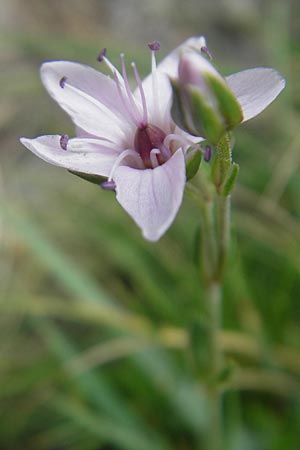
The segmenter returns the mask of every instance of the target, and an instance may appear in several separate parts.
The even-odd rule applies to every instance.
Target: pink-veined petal
[[[45,135],[33,139],[21,138],[20,140],[22,144],[39,157],[47,162],[57,166],[63,167],[69,170],[78,171],[84,173],[104,176],[108,176],[115,161],[120,152],[110,142],[100,141],[97,144],[95,139],[81,138],[69,139],[67,146],[67,150],[63,150],[60,145],[61,135]]]
[[[205,42],[203,36],[195,36],[191,37],[183,42],[171,52],[158,64],[157,68],[160,72],[164,73],[169,77],[178,77],[178,69],[179,59],[182,54],[187,51],[195,50],[199,51]]]
[[[77,63],[66,61],[45,62],[41,67],[41,76],[43,83],[50,94],[71,117],[76,125],[92,135],[108,138],[114,142],[121,144],[128,133],[133,129],[128,119],[128,115],[125,111],[121,101],[114,81],[109,77],[88,66]],[[63,83],[64,87],[60,87]]]
[[[273,69],[269,68],[252,68],[254,69],[245,70],[226,77],[226,81],[233,92],[236,96],[242,108],[243,114],[243,121],[246,121],[254,117],[260,113],[271,103],[272,103],[279,94],[285,88],[285,80],[280,73]]]
[[[166,75],[157,71],[153,78],[149,75],[143,82],[143,90],[144,90],[146,99],[148,116],[148,122],[157,126],[158,126],[168,133],[171,119],[170,111],[171,107],[172,95],[172,90],[170,82]],[[135,97],[139,100],[139,93],[135,90]]]
[[[199,136],[195,136],[191,135],[183,130],[177,126],[176,126],[174,131],[174,135],[175,134],[183,138],[187,141],[187,145],[186,145],[184,150],[186,150],[192,145],[194,145],[200,143],[206,139],[204,138]]]
[[[146,97],[149,120],[152,123],[163,128],[167,131],[168,125],[170,122],[170,112],[172,97],[172,89],[170,84],[169,77],[174,77],[178,75],[178,69],[179,57],[184,50],[188,50],[195,49],[199,50],[204,41],[202,37],[191,37],[185,41],[163,59],[157,66],[156,73],[151,73],[143,80],[143,87]],[[140,95],[136,89],[135,93],[136,99]]]
[[[182,202],[183,195],[186,178],[185,171],[185,162],[183,153],[180,148],[166,163],[154,169],[139,170],[128,167],[121,166],[116,170],[113,178],[116,184],[117,199],[121,205],[133,219],[141,229],[144,237],[151,241],[157,241],[166,231],[173,221]]]
[[[178,77],[181,83],[186,84],[190,84],[196,86],[203,91],[206,95],[209,90],[203,78],[206,74],[218,79],[220,81],[225,84],[224,78],[222,77],[209,61],[198,52],[194,51],[188,51],[183,54],[179,60],[178,69]]]

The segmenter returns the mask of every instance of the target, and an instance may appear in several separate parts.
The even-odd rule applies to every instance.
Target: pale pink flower
[[[152,241],[158,240],[166,231],[174,220],[182,201],[186,178],[185,158],[187,149],[193,146],[197,147],[202,138],[190,135],[175,125],[171,117],[172,91],[169,79],[177,77],[178,73],[179,58],[187,52],[204,48],[205,42],[204,37],[192,37],[168,55],[157,67],[154,53],[159,49],[159,44],[155,42],[149,44],[152,54],[152,73],[142,82],[135,64],[132,67],[137,86],[134,92],[130,89],[125,66],[124,55],[121,55],[121,74],[110,62],[103,51],[98,58],[111,69],[112,77],[103,74],[88,66],[66,61],[57,61],[44,63],[41,68],[41,76],[43,83],[50,94],[71,117],[77,128],[77,136],[70,139],[65,135],[53,135],[41,136],[34,139],[21,138],[21,142],[30,150],[44,160],[72,171],[107,177],[107,181],[101,184],[103,188],[115,190],[117,200],[140,227],[145,238]],[[237,73],[227,78],[227,83],[240,103],[245,120],[259,114],[266,106],[272,102],[282,89],[282,79],[274,69],[259,68]]]
[[[41,68],[41,80],[50,94],[71,117],[77,128],[77,136],[70,139],[65,135],[51,135],[41,136],[34,139],[21,138],[22,144],[45,161],[72,171],[107,177],[107,181],[102,184],[102,188],[115,190],[117,200],[140,227],[145,238],[152,241],[158,240],[171,225],[181,204],[186,180],[185,153],[188,148],[200,142],[202,138],[191,136],[178,128],[171,119],[170,111],[172,99],[172,91],[168,76],[176,76],[179,56],[184,49],[199,48],[203,38],[197,37],[189,39],[167,56],[157,67],[155,53],[159,48],[159,42],[149,44],[152,54],[152,73],[142,82],[135,64],[131,64],[137,87],[133,93],[128,82],[123,53],[121,57],[121,74],[108,60],[104,51],[100,54],[98,59],[107,65],[112,73],[112,78],[90,67],[77,63],[65,61],[45,62]]]

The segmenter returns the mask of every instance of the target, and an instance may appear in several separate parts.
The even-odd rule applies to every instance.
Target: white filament
[[[130,149],[126,149],[120,154],[113,165],[108,178],[108,181],[112,181],[113,179],[114,174],[116,170],[120,165],[123,160],[127,157],[130,156],[134,159],[138,166],[138,168],[143,169],[144,165],[140,156],[136,151]]]
[[[159,149],[155,149],[155,148],[151,150],[150,155],[150,159],[153,169],[157,167],[158,167],[159,163],[158,162],[157,155],[159,155],[161,153]]]

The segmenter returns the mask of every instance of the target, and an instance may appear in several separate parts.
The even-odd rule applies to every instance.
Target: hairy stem
[[[209,424],[207,432],[206,443],[208,450],[221,450],[222,446],[222,437],[223,433],[222,428],[222,401],[218,385],[218,377],[221,369],[222,359],[221,350],[218,339],[218,333],[220,328],[221,318],[220,312],[221,308],[222,293],[220,284],[217,282],[212,282],[207,285],[206,294],[208,313],[210,323],[209,328],[209,349],[210,353],[209,376],[209,380],[207,388],[208,392],[209,408]]]
[[[206,201],[206,207],[203,208],[202,229],[203,233],[202,238],[203,259],[202,268],[204,277],[205,289],[205,297],[208,320],[208,337],[209,353],[210,357],[208,363],[208,379],[207,386],[209,405],[209,423],[206,438],[206,444],[207,450],[221,450],[223,441],[222,399],[219,380],[222,369],[222,350],[218,338],[221,328],[221,318],[222,298],[223,280],[227,262],[230,243],[230,195],[225,195],[223,188],[232,166],[231,151],[231,145],[229,137],[225,136],[220,142],[220,144],[217,148],[217,152],[213,177],[215,188],[215,193],[214,200]],[[216,217],[216,227],[215,224],[215,215]]]
[[[230,224],[231,216],[230,212],[231,202],[230,195],[224,196],[219,194],[217,199],[218,219],[218,262],[217,275],[218,279],[222,282],[227,261],[230,244]]]

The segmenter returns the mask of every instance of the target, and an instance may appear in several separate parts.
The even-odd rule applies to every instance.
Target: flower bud
[[[216,70],[209,61],[198,53],[190,51],[181,56],[178,69],[178,78],[171,81],[173,92],[172,117],[176,124],[192,135],[205,137],[212,144],[218,143],[222,136],[241,122],[243,118],[241,107],[238,101],[224,79]]]

